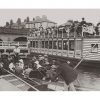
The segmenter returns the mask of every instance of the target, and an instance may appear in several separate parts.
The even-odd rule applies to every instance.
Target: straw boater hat
[[[24,63],[22,59],[20,59],[19,62]]]
[[[42,55],[39,55],[39,57],[42,57]]]
[[[36,64],[39,64],[39,62],[37,61],[33,62]]]
[[[45,54],[44,57],[48,57],[49,56]]]

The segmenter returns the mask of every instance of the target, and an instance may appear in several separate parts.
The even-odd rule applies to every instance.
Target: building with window
[[[38,28],[43,27],[43,29],[45,29],[49,27],[53,27],[57,26],[57,23],[54,22],[47,19],[47,16],[43,15],[41,19],[39,16],[36,16],[35,20],[27,22],[25,25],[25,28],[35,28],[40,29]]]
[[[19,22],[13,23],[11,26],[8,22],[9,25],[5,25],[6,28],[9,28],[20,29],[24,28],[33,29],[33,28],[38,29],[42,28],[45,29],[49,27],[53,27],[57,26],[57,23],[54,22],[49,20],[48,18],[47,20],[47,16],[43,15],[41,19],[39,16],[35,16],[37,17],[35,18],[31,21],[28,20],[27,22],[26,18],[24,22],[17,23]]]
[[[25,28],[25,26],[26,22],[25,22],[20,23],[22,24],[14,23],[9,27],[16,29],[20,29]]]

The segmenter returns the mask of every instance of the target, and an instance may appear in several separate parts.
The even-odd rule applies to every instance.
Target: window
[[[65,40],[63,42],[63,50],[68,50],[68,42],[69,41]]]
[[[48,32],[46,30],[45,34],[45,38],[48,38]]]
[[[57,41],[53,41],[53,49],[57,49]]]
[[[48,41],[45,41],[45,48],[48,48]]]
[[[60,49],[61,51],[62,47],[62,41],[58,41],[58,49]]]
[[[98,52],[98,44],[91,44],[91,52],[96,53],[94,52]]]
[[[74,41],[75,40],[69,40],[69,50],[74,51],[74,45],[75,47]]]
[[[49,41],[49,49],[52,49],[52,41]]]
[[[32,41],[30,41],[30,47],[32,47]]]
[[[35,41],[33,41],[33,47],[35,47]]]
[[[57,30],[54,30],[53,35],[54,38],[58,37],[57,36]]]
[[[49,37],[52,38],[52,33],[53,32],[49,33]]]
[[[44,48],[44,41],[42,41],[42,48]]]
[[[36,41],[36,48],[38,48],[38,41]]]
[[[58,32],[58,38],[62,38],[62,31],[60,29]]]
[[[76,42],[76,50],[81,50],[82,44],[81,46],[81,42],[82,41],[78,40]]]
[[[67,38],[67,34],[64,28],[63,30],[63,38]]]

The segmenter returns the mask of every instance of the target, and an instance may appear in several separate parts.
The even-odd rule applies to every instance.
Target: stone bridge
[[[27,35],[29,31],[28,29],[14,29],[2,27],[0,27],[0,41],[27,41]]]

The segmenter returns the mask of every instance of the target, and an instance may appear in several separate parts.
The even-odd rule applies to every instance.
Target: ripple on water
[[[78,78],[80,86],[91,88],[93,88],[93,90],[99,89],[100,91],[100,69],[96,68],[98,69],[94,68],[83,68],[79,70],[79,73]]]

